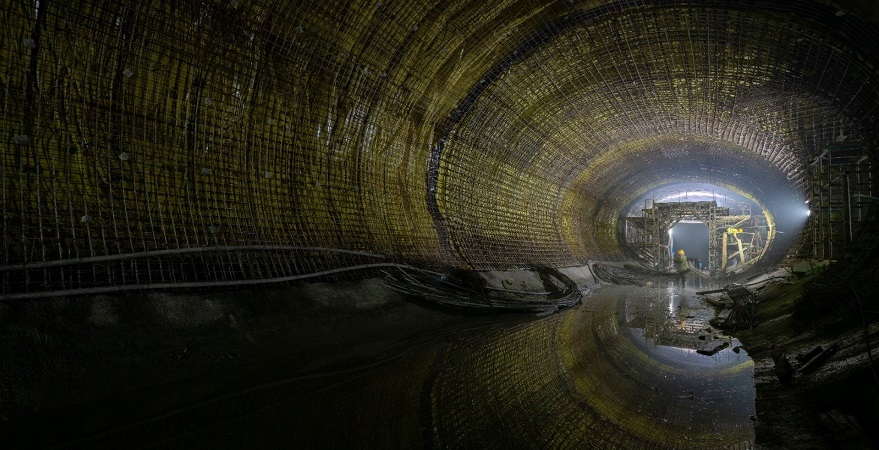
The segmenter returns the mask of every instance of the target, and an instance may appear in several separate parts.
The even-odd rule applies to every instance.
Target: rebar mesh
[[[877,139],[877,35],[872,16],[841,14],[823,3],[803,0],[770,4],[733,0],[696,4],[687,1],[541,2],[532,0],[423,2],[294,2],[265,0],[151,1],[13,1],[1,9],[0,49],[3,157],[0,167],[3,245],[0,295],[98,287],[267,280],[387,262],[480,268],[519,267],[534,261],[557,267],[596,258],[621,258],[615,223],[622,207],[649,187],[678,178],[735,185],[758,198],[774,193],[810,191],[809,161],[842,136],[862,148],[871,174]],[[693,144],[691,153],[662,153],[680,140]]]

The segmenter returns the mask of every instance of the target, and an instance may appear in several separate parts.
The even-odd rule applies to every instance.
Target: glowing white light
[[[700,198],[713,198],[717,196],[714,192],[711,192],[703,190],[686,190],[661,197],[656,200],[658,202],[665,202],[676,199],[693,197],[694,200]]]

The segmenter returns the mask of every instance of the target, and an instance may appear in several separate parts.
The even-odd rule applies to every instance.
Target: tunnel
[[[845,440],[879,446],[868,422],[879,419],[876,368],[871,344],[879,333],[874,275],[879,268],[876,155],[879,139],[879,7],[869,0],[500,0],[329,0],[5,0],[0,31],[2,250],[0,265],[0,360],[0,427],[27,447],[573,448],[822,448]],[[748,321],[749,334],[718,334],[702,292],[747,293],[750,306],[762,279],[799,324],[779,331],[775,320]],[[801,374],[787,391],[775,376],[784,353],[806,352],[817,344],[836,350],[818,383]],[[709,230],[707,241],[699,234],[699,265],[683,288],[674,287],[674,225],[696,223]],[[802,415],[785,412],[785,395],[825,400],[804,405]],[[729,345],[710,357],[698,353],[706,338]]]

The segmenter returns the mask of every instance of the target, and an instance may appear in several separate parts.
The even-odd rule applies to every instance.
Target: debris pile
[[[833,342],[826,348],[820,345],[805,353],[798,353],[794,358],[795,362],[792,363],[784,353],[773,343],[771,347],[771,357],[774,363],[774,370],[777,377],[782,384],[787,385],[792,384],[795,374],[804,375],[813,372],[825,362],[836,352],[839,347],[839,342]]]
[[[716,316],[709,322],[715,327],[731,331],[755,327],[757,323],[755,312],[755,308],[758,303],[758,298],[755,293],[745,286],[737,284],[731,284],[721,289],[697,292],[701,295],[724,293],[724,297],[706,297],[705,301],[718,309]]]

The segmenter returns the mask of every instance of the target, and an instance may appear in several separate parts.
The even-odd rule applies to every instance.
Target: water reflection
[[[667,358],[667,363],[675,365],[716,365],[749,363],[750,359],[738,340],[715,329],[709,324],[714,313],[713,309],[698,298],[693,291],[680,289],[672,285],[661,289],[648,289],[649,295],[643,297],[638,295],[628,296],[625,302],[624,322],[620,324],[626,328],[631,337],[643,336],[643,349],[659,358]],[[710,355],[700,354],[696,352],[711,347],[711,343],[718,341],[727,342],[726,348]],[[690,355],[683,360],[681,355]]]
[[[600,404],[610,397],[619,407],[602,411],[625,431],[650,437],[660,446],[691,448],[751,447],[753,436],[754,397],[753,363],[737,339],[724,334],[709,325],[714,310],[696,297],[694,290],[674,287],[646,288],[607,286],[606,291],[589,300],[593,308],[592,330],[604,330],[606,323],[616,332],[598,332],[596,347],[588,351],[593,375],[606,381],[607,393],[589,393],[593,402]]]

